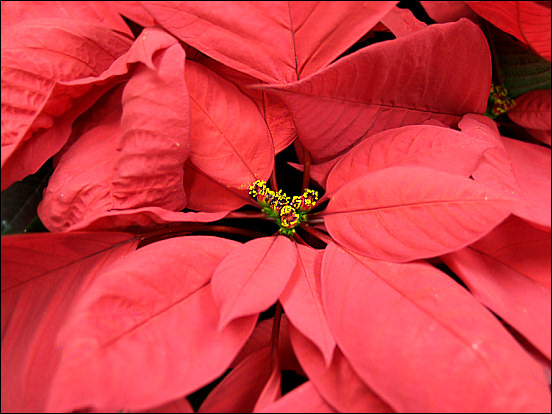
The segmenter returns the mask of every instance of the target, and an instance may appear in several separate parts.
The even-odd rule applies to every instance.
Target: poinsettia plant
[[[426,2],[407,8],[396,2],[6,2],[2,3],[2,203],[38,203],[36,210],[20,204],[14,216],[2,220],[3,233],[28,232],[2,237],[2,411],[279,412],[501,412],[547,412],[550,408],[550,198],[550,2]]]

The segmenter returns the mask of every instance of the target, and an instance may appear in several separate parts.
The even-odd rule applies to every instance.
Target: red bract
[[[549,19],[550,7],[539,2],[439,2],[423,5],[440,24],[390,2],[87,2],[66,4],[38,2],[24,8],[15,1],[2,3],[2,158],[3,228],[35,229],[38,220],[52,233],[2,236],[2,411],[281,412],[546,412],[550,406],[550,81],[530,74],[517,86],[516,105],[505,114],[492,109],[509,95],[501,87],[501,69],[488,29],[491,23],[522,41],[530,59],[549,58],[550,25],[526,26],[530,15]],[[38,206],[30,206],[42,188],[30,185],[49,164],[53,170]],[[15,217],[4,216],[4,208],[23,198],[24,206],[15,208]],[[35,195],[12,195],[30,186]]]

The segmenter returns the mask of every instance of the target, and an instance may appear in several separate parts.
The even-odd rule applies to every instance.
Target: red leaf
[[[307,381],[286,394],[284,396],[268,406],[263,407],[262,412],[267,413],[332,413],[337,412],[331,406],[327,404],[311,381]]]
[[[427,27],[427,25],[416,18],[410,10],[397,7],[394,7],[380,20],[397,38],[414,33]]]
[[[291,327],[290,336],[295,352],[308,377],[325,400],[340,412],[393,412],[393,410],[360,379],[340,350],[336,346],[331,365],[327,367],[322,357],[312,342],[295,329]]]
[[[533,223],[542,228],[550,228],[551,217],[550,212],[550,150],[540,146],[506,138],[500,136],[494,122],[487,117],[468,115],[458,124],[463,132],[476,138],[495,142],[497,146],[486,151],[479,165],[472,175],[475,180],[507,195],[519,198],[521,202],[514,206],[513,212],[520,217]]]
[[[122,99],[122,115],[120,121],[120,139],[116,148],[117,154],[111,184],[112,208],[121,209],[154,206],[162,207],[168,210],[179,210],[185,207],[186,201],[183,185],[183,166],[190,152],[190,106],[183,71],[185,56],[182,46],[175,44],[166,49],[157,51],[152,58],[152,68],[147,65],[138,65],[124,88]],[[143,36],[140,41],[146,43],[147,39]]]
[[[184,76],[180,68],[184,63],[184,52],[173,37],[156,30],[146,30],[137,41],[137,45],[123,59],[113,66],[124,66],[139,58],[144,63],[137,66],[133,76],[124,87],[120,87],[100,100],[91,112],[101,111],[107,114],[102,120],[84,117],[80,127],[85,132],[62,156],[45,192],[43,201],[39,207],[39,214],[45,225],[52,231],[85,228],[93,222],[123,210],[158,207],[167,210],[181,210],[185,204],[185,195],[183,185],[183,166],[189,151],[189,130],[188,101]],[[153,111],[160,113],[155,118],[148,115]],[[124,101],[121,107],[121,94]]]
[[[439,23],[454,22],[464,17],[476,22],[480,20],[479,16],[469,7],[467,5],[465,1],[420,1],[421,4],[431,19],[432,19]]]
[[[278,153],[287,147],[296,138],[296,131],[291,117],[285,105],[276,97],[261,90],[249,87],[252,85],[256,85],[263,82],[262,81],[231,68],[202,54],[197,55],[189,58],[212,70],[227,80],[235,84],[240,90],[244,94],[253,100],[260,112],[264,117],[274,148],[274,152]]]
[[[239,3],[233,2],[217,3],[216,9],[205,3],[181,2],[143,2],[144,6],[161,26],[191,46],[226,65],[259,79],[270,82],[290,82],[314,73],[337,58],[378,22],[381,17],[394,6],[396,2],[342,2],[338,3],[324,2],[273,2]]]
[[[139,240],[128,233],[77,233],[59,234],[31,234],[2,237],[2,294],[1,298],[2,314],[2,412],[44,412],[52,377],[60,360],[60,353],[55,341],[58,331],[70,313],[74,303],[90,283],[109,265],[135,248]]]
[[[234,241],[208,236],[192,236],[166,240],[149,245],[120,260],[99,276],[82,297],[58,338],[62,351],[61,363],[54,379],[48,409],[55,411],[66,411],[89,406],[99,410],[139,410],[165,403],[197,390],[223,373],[249,336],[255,324],[256,317],[243,318],[229,325],[222,331],[216,330],[217,312],[209,283],[212,273],[221,260],[240,244]]]
[[[383,131],[360,143],[343,156],[329,174],[326,186],[327,193],[333,193],[355,178],[368,172],[396,165],[415,165],[426,166],[450,173],[469,177],[479,162],[484,150],[490,147],[491,143],[481,140],[474,140],[471,136],[463,134],[452,129],[426,125],[414,125]]]
[[[551,294],[550,290],[517,272],[494,257],[480,252],[476,248],[468,247],[461,250],[445,256],[443,260],[466,284],[475,298],[489,308],[528,339],[537,349],[550,359],[551,335],[551,313],[550,309],[551,301]],[[528,249],[531,245],[522,245],[516,244],[515,248]],[[548,246],[550,246],[550,235],[548,235]]]
[[[486,187],[467,178],[424,167],[412,166],[397,166],[371,172],[360,177],[338,191],[331,199],[323,215],[327,229],[335,240],[359,254],[378,259],[402,262],[436,256],[457,250],[477,240],[506,218],[515,202],[495,193]]]
[[[489,234],[469,247],[484,255],[489,256],[515,271],[550,289],[551,283],[550,269],[551,265],[550,248],[551,248],[550,233],[538,230],[533,226],[529,225],[523,220],[511,216],[498,226]]]
[[[321,301],[320,280],[320,269],[323,252],[309,247],[296,244],[297,254],[297,265],[286,287],[279,298],[281,302],[289,321],[317,346],[324,357],[326,365],[330,364],[335,346],[335,341],[328,327]]]
[[[169,402],[140,412],[151,413],[194,413],[193,408],[189,402],[186,398],[183,397]]]
[[[191,137],[191,151],[190,160],[200,169],[222,184],[240,189],[244,189],[257,179],[267,180],[272,171],[274,163],[274,150],[264,120],[254,103],[240,92],[237,87],[206,68],[194,62],[189,61],[186,66],[186,78],[190,95],[192,124]]]
[[[549,61],[551,60],[551,50],[550,43],[551,41],[550,4],[544,5],[536,1],[469,1],[465,3],[479,15],[503,31],[512,35],[522,42],[529,46],[537,53]]]
[[[513,411],[528,412],[548,410],[550,405],[550,392],[541,368],[519,345],[493,316],[466,291],[440,271],[425,263],[398,264],[377,261],[347,253],[330,243],[326,249],[322,267],[322,284],[323,300],[330,326],[343,353],[360,377],[397,411],[446,412],[490,412]]]
[[[516,215],[533,223],[543,228],[551,228],[551,214],[550,210],[551,196],[550,184],[551,180],[550,168],[551,162],[550,150],[541,146],[498,136],[503,148],[495,148],[488,150],[477,169],[473,174],[473,178],[507,194],[514,194],[523,201],[516,206],[513,211]]]
[[[50,18],[23,22],[2,29],[2,117],[4,121],[2,128],[2,190],[29,174],[36,172],[42,164],[63,146],[70,132],[70,125],[76,117],[91,105],[93,101],[72,102],[91,88],[86,85],[68,89],[64,83],[99,75],[107,69],[115,59],[128,50],[131,42],[128,38],[109,29],[89,22]],[[39,129],[50,130],[52,126],[61,128],[64,133],[47,134]],[[64,122],[57,118],[66,113],[68,117]],[[30,139],[32,134],[38,131],[37,135]]]
[[[336,164],[342,157],[342,156],[331,159],[332,160],[319,164],[311,164],[310,169],[310,177],[314,180],[325,189],[328,175],[332,169]],[[304,166],[301,164],[299,164],[288,162],[288,164],[302,172],[304,171]]]
[[[270,377],[271,369],[271,350],[270,346],[265,346],[251,354],[246,358],[227,375],[209,394],[197,412],[202,413],[242,412],[243,413],[252,412],[258,398]]]
[[[271,374],[267,382],[263,388],[261,393],[255,404],[253,412],[264,412],[264,407],[271,404],[281,397],[281,374],[279,366],[275,364],[272,369]]]
[[[265,86],[265,89],[280,96],[290,109],[302,144],[309,150],[315,163],[320,163],[338,155],[358,141],[383,130],[411,124],[419,124],[429,119],[435,119],[454,127],[464,113],[481,113],[485,112],[491,75],[490,56],[486,40],[479,28],[468,20],[462,20],[456,23],[433,25],[423,30],[395,40],[378,43],[362,49],[344,58],[306,79],[292,84]]]
[[[515,214],[541,225],[550,228],[551,224],[551,213],[550,209],[551,199],[551,149],[539,145],[527,143],[509,138],[503,137],[503,142],[511,160],[511,164],[518,184],[521,190],[521,195],[527,202],[523,210],[515,210]]]
[[[140,1],[112,1],[110,2],[117,11],[122,15],[128,18],[143,27],[151,27],[156,25],[154,20],[149,13],[145,10]]]
[[[261,348],[272,344],[272,336],[273,318],[260,321],[246,343],[242,348],[238,355],[232,363],[232,367],[235,367],[251,354]],[[280,324],[278,346],[278,354],[279,364],[281,369],[294,371],[303,376],[305,375],[300,366],[291,347],[288,331],[288,320],[285,314],[282,314]]]
[[[248,315],[256,314],[267,309],[276,301],[284,289],[297,263],[297,255],[294,245],[287,237],[281,236],[254,239],[242,245],[226,257],[217,268],[213,276],[212,285],[214,298],[219,310],[219,328],[225,327],[227,323],[236,318]]]
[[[207,212],[229,211],[237,209],[247,204],[253,204],[251,199],[248,194],[247,190],[238,190],[224,185],[212,178],[189,162],[184,165],[184,189],[187,196],[187,208],[198,211]]]
[[[6,2],[2,3],[2,28],[30,20],[50,18],[58,18],[82,21],[86,23],[91,23],[110,28],[131,36],[132,34],[129,28],[113,6],[113,2],[97,2],[37,1],[29,1],[25,3],[17,2]]]
[[[512,110],[508,111],[508,117],[517,124],[529,129],[550,130],[551,128],[551,90],[533,90],[522,95],[516,98],[516,104]]]

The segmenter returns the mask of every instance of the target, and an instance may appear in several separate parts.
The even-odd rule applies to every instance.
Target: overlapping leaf
[[[299,412],[322,413],[331,413],[336,412],[322,397],[311,381],[307,381],[294,389],[270,405],[263,407],[262,412],[267,413],[294,413]]]
[[[539,129],[542,130],[551,130],[551,90],[541,89],[525,93],[517,98],[515,107],[512,110],[508,111],[508,117],[517,124],[527,128]]]
[[[201,413],[234,412],[252,412],[256,402],[270,376],[271,370],[271,350],[270,346],[264,346],[250,355],[231,371],[209,394],[197,412]]]
[[[547,411],[550,404],[550,392],[542,369],[521,347],[495,318],[466,291],[444,274],[433,267],[423,263],[400,264],[377,261],[348,253],[330,243],[326,249],[322,267],[322,285],[323,299],[330,326],[340,348],[359,376],[396,411],[508,411]]]
[[[510,217],[498,226],[490,233],[470,246],[470,249],[492,258],[496,261],[549,289],[551,285],[551,276],[550,272],[551,264],[550,249],[551,245],[550,232],[541,231],[514,216]]]
[[[540,55],[549,61],[551,60],[551,21],[550,23],[551,12],[550,5],[545,5],[535,1],[467,1],[467,5],[479,15],[500,29],[512,35],[529,46]]]
[[[93,233],[76,232],[60,234],[33,234],[2,237],[2,375],[2,412],[45,412],[46,399],[50,388],[52,377],[62,359],[55,339],[58,331],[70,314],[74,304],[96,276],[118,259],[133,251],[139,240],[128,233],[103,232]]]
[[[475,169],[484,150],[492,146],[491,142],[476,139],[452,129],[428,125],[414,125],[383,131],[360,143],[343,156],[332,170],[328,177],[326,189],[328,193],[333,193],[344,185],[356,178],[368,172],[391,166],[404,165],[416,165],[427,166],[439,170],[468,177]]]
[[[466,116],[459,125],[463,132],[473,136],[478,139],[491,140],[496,143],[495,147],[486,151],[479,165],[472,175],[474,179],[505,194],[519,198],[521,202],[514,206],[513,212],[520,217],[530,221],[543,228],[550,228],[551,217],[550,208],[551,193],[550,186],[550,166],[551,160],[550,150],[538,145],[501,137],[493,121],[485,117]]]
[[[271,318],[260,321],[246,343],[243,347],[238,355],[232,363],[233,368],[243,361],[247,357],[261,348],[272,344],[272,333],[274,318]],[[299,365],[291,346],[288,329],[289,326],[287,317],[284,312],[281,316],[278,339],[278,357],[279,365],[282,370],[287,370],[294,371],[304,376],[304,373]]]
[[[469,247],[445,256],[443,260],[466,284],[475,297],[523,335],[541,352],[550,360],[551,316],[550,309],[551,297],[550,290],[506,265],[499,258],[483,253],[476,248]],[[516,244],[515,248],[527,250],[535,244]],[[550,246],[550,235],[548,234],[548,246]],[[512,242],[509,247],[514,247]]]
[[[323,214],[327,229],[334,239],[357,253],[382,260],[401,262],[436,256],[459,249],[477,240],[506,218],[515,204],[513,200],[467,178],[420,166],[397,166],[371,172],[342,187],[331,199]]]
[[[243,93],[254,101],[263,116],[270,134],[273,144],[275,153],[278,153],[284,149],[295,139],[296,135],[295,127],[286,106],[276,97],[264,91],[249,87],[252,85],[256,85],[263,82],[262,81],[231,68],[202,54],[198,54],[195,56],[190,56],[191,59],[205,66],[236,85],[240,90]]]
[[[112,2],[91,2],[69,1],[29,1],[24,3],[20,2],[3,2],[1,6],[2,13],[1,16],[3,28],[29,20],[50,18],[58,18],[67,19],[100,25],[126,34],[131,35],[131,31],[117,12]]]
[[[73,120],[91,105],[103,90],[99,89],[83,100],[74,101],[90,89],[90,85],[68,88],[61,84],[101,74],[121,55],[129,49],[131,43],[128,37],[99,25],[83,21],[51,18],[42,20],[24,21],[19,24],[10,25],[2,30],[2,190],[14,182],[38,170],[41,165],[64,145],[70,133],[70,126]],[[55,135],[46,133],[53,126],[61,128]],[[38,131],[31,139],[31,135]]]
[[[190,162],[184,165],[184,188],[187,198],[187,208],[198,211],[205,212],[232,211],[239,208],[247,204],[253,204],[252,200],[248,195],[247,190],[239,190],[227,187],[205,173]]]
[[[427,25],[416,18],[410,10],[397,7],[395,7],[388,12],[381,20],[381,21],[397,38],[408,35],[417,31],[424,29]]]
[[[280,300],[287,316],[293,326],[297,328],[317,346],[324,357],[326,365],[330,364],[335,346],[335,340],[329,330],[321,302],[320,281],[320,269],[323,252],[301,245],[296,245],[297,251],[297,265],[286,287],[282,293]]]
[[[287,85],[263,87],[282,98],[291,111],[301,142],[311,153],[315,163],[325,161],[338,155],[358,141],[383,130],[405,125],[418,124],[429,119],[435,119],[453,127],[464,113],[483,113],[486,106],[491,75],[490,56],[486,41],[479,27],[464,19],[459,22],[432,26],[396,40],[379,43],[360,50],[342,59],[304,80]]]
[[[281,236],[267,237],[251,240],[227,256],[216,269],[212,282],[213,294],[220,314],[219,321],[219,327],[223,328],[233,319],[247,315],[256,314],[267,309],[276,301],[284,289],[297,263],[297,253],[293,244],[287,237]]]
[[[310,75],[331,62],[368,31],[394,6],[396,2],[288,2],[217,2],[206,8],[202,3],[186,2],[141,2],[146,9],[162,27],[201,52],[233,68],[266,82],[289,82]]]
[[[45,192],[43,201],[39,207],[39,214],[46,226],[53,231],[80,228],[114,212],[132,209],[159,207],[168,211],[181,210],[185,205],[185,195],[183,185],[183,167],[189,152],[189,113],[188,100],[182,67],[184,63],[184,52],[174,39],[161,31],[145,31],[137,41],[140,46],[133,48],[127,61],[138,58],[144,63],[137,66],[135,73],[128,83],[102,98],[92,110],[100,109],[107,115],[101,120],[83,118],[83,135],[62,156]],[[158,112],[157,116],[151,117],[151,112]]]
[[[324,360],[312,342],[310,341],[296,329],[290,328],[290,336],[294,350],[309,379],[327,402],[341,412],[393,412],[392,408],[372,391],[355,372],[341,351],[336,346],[330,367],[326,366]]]
[[[262,116],[254,103],[239,91],[237,87],[210,70],[194,62],[186,62],[186,79],[190,96],[191,114],[191,150],[190,159],[194,165],[222,184],[239,189],[245,189],[257,179],[267,180],[274,166],[274,149],[265,123]]]
[[[117,262],[99,276],[79,301],[58,338],[62,351],[62,357],[53,383],[48,409],[56,411],[65,411],[89,405],[100,410],[117,410],[123,407],[134,410],[144,409],[167,402],[197,390],[224,372],[252,331],[256,320],[255,316],[239,319],[222,330],[216,330],[217,313],[209,282],[213,271],[224,257],[239,246],[238,242],[207,236],[197,236],[169,239],[149,245]]]

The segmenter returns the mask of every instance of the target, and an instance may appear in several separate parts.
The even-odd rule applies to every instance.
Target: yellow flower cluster
[[[257,201],[267,216],[274,218],[280,227],[280,231],[284,234],[290,235],[295,232],[294,228],[300,223],[306,221],[307,218],[306,213],[310,211],[316,206],[318,198],[317,191],[310,189],[306,189],[301,196],[294,196],[292,200],[284,193],[280,190],[276,192],[267,187],[266,182],[262,180],[257,180],[249,187],[249,195]]]
[[[499,85],[491,84],[491,88],[489,96],[490,114],[493,119],[501,114],[506,112],[511,109],[515,106],[515,102],[512,98],[508,97],[508,92],[506,88]]]

